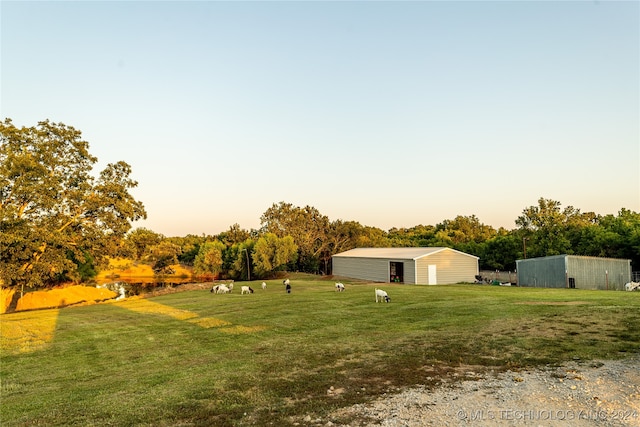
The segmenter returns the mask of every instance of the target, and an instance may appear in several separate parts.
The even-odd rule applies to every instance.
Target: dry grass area
[[[116,294],[106,289],[99,289],[87,286],[73,286],[67,285],[59,288],[25,293],[18,301],[13,311],[21,311],[63,307],[71,305],[99,302],[115,298]],[[145,283],[155,283],[157,279],[150,265],[139,263],[129,259],[115,258],[110,260],[109,267],[98,274],[95,279],[97,283],[107,283],[119,279],[133,279]],[[0,314],[8,312],[16,289],[0,288]],[[175,273],[163,277],[169,279],[181,279],[193,277],[193,272],[187,267],[178,264],[170,266]],[[172,293],[171,288],[150,292],[148,296],[155,296],[165,293]],[[203,284],[196,284],[199,290],[209,285]]]
[[[168,316],[178,320],[185,320],[194,318],[199,316],[196,313],[186,310],[179,309],[144,299],[133,298],[131,299],[122,301],[119,305],[124,308],[138,313],[151,314],[160,314]]]
[[[15,293],[15,290],[13,289],[4,288],[0,288],[0,314],[6,313],[8,309],[13,297]]]
[[[218,328],[222,333],[234,335],[259,332],[267,328],[262,326],[251,326],[235,325],[228,321],[212,317],[200,317],[197,313],[187,310],[177,308],[155,302],[140,296],[128,298],[122,301],[115,301],[116,293],[106,289],[83,286],[71,286],[65,288],[42,291],[30,292],[18,301],[18,307],[16,311],[22,312],[4,318],[0,330],[0,348],[12,354],[29,353],[43,349],[52,341],[58,320],[59,308],[71,305],[79,305],[94,304],[98,302],[109,302],[136,313],[167,316],[177,320],[186,321],[206,329],[211,328]],[[199,290],[206,289],[210,284],[193,284],[181,286],[179,290]],[[176,287],[161,293],[155,293],[154,296],[179,291]],[[39,309],[53,308],[53,310],[41,310]]]
[[[94,287],[77,285],[48,290],[36,291],[26,293],[18,300],[14,312],[22,311],[35,310],[49,308],[56,308],[84,303],[84,304],[93,303],[114,299],[117,295],[113,292],[107,289],[99,289]],[[16,292],[14,289],[1,289],[0,292],[0,314],[6,313]]]
[[[109,266],[95,277],[98,282],[103,282],[118,278],[154,278],[155,275],[151,266],[152,265],[137,262],[130,259],[120,258],[113,258],[109,260]],[[193,275],[193,271],[189,268],[179,264],[175,264],[170,266],[174,273],[166,276],[179,278],[184,277],[190,277]]]
[[[115,292],[105,289],[86,286],[70,286],[64,288],[41,291],[37,291],[26,293],[23,297],[18,300],[16,311],[22,311],[47,308],[55,308],[82,303],[103,301],[115,298],[117,296]]]
[[[587,301],[527,301],[523,302],[520,302],[516,304],[531,305],[555,305],[559,306],[566,305],[582,305],[589,304],[589,302]]]

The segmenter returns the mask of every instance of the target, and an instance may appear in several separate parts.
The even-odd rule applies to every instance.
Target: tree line
[[[515,271],[516,259],[565,254],[631,259],[634,269],[640,268],[640,214],[622,208],[617,215],[599,215],[583,212],[570,206],[563,209],[560,202],[540,197],[537,205],[527,207],[515,221],[517,228],[512,230],[496,229],[480,222],[476,216],[458,216],[435,225],[419,225],[409,228],[393,228],[387,231],[374,227],[364,226],[354,221],[331,220],[312,206],[299,207],[283,202],[272,205],[261,217],[260,229],[245,230],[235,223],[228,230],[217,235],[205,236],[168,237],[140,227],[125,237],[128,249],[127,256],[155,263],[164,257],[170,259],[162,265],[179,262],[192,265],[197,273],[212,273],[225,278],[240,279],[267,277],[281,270],[306,272],[320,274],[331,274],[331,258],[334,254],[358,247],[450,247],[479,257],[480,268],[486,270]]]
[[[524,208],[513,229],[495,228],[482,223],[475,215],[458,217],[436,224],[386,230],[362,225],[355,221],[331,220],[312,206],[299,207],[283,201],[272,205],[261,215],[259,229],[245,230],[235,223],[218,235],[167,237],[146,228],[131,229],[132,223],[147,216],[144,205],[128,192],[138,184],[130,178],[131,167],[122,161],[109,165],[95,177],[92,166],[98,161],[90,153],[78,130],[60,123],[40,122],[37,126],[17,128],[7,118],[0,127],[0,286],[20,286],[43,287],[66,281],[89,282],[108,262],[108,257],[125,257],[151,264],[157,275],[169,273],[172,264],[180,263],[192,266],[195,274],[209,274],[236,280],[267,278],[281,271],[297,271],[331,275],[331,258],[334,254],[358,247],[402,247],[423,246],[449,247],[480,257],[480,269],[514,271],[516,259],[563,254],[631,259],[634,270],[640,269],[640,214],[623,208],[615,216],[584,212],[571,206],[563,207],[559,201],[540,198],[535,205]]]

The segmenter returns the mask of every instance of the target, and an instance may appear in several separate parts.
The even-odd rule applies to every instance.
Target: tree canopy
[[[182,238],[175,237],[167,239],[183,248],[200,248],[203,244],[216,240],[223,243],[220,247],[222,263],[217,273],[226,278],[237,279],[268,277],[281,270],[331,274],[331,258],[334,254],[358,247],[413,247],[442,246],[449,247],[480,257],[480,270],[515,270],[516,259],[564,253],[568,254],[631,259],[634,271],[640,269],[640,214],[623,208],[617,215],[598,215],[592,212],[583,212],[571,206],[563,209],[560,202],[540,197],[537,205],[526,207],[516,220],[519,227],[512,230],[496,229],[481,222],[475,215],[461,216],[433,225],[418,225],[408,228],[393,228],[387,231],[374,227],[364,226],[355,221],[329,220],[313,207],[302,208],[283,202],[271,206],[262,217],[263,225],[260,230],[242,230],[237,223],[217,236],[189,236]],[[287,243],[286,247],[293,248],[292,256],[284,264],[276,259],[276,251],[285,249],[280,244],[287,238],[291,239],[293,244]],[[128,234],[137,242],[141,242],[140,237],[148,235],[148,231]],[[149,253],[148,246],[143,252]],[[319,222],[324,227],[316,227]],[[183,262],[190,262],[184,257]]]
[[[129,191],[138,183],[130,178],[131,167],[123,161],[107,165],[95,178],[92,168],[98,159],[89,153],[89,144],[82,139],[80,131],[61,123],[41,122],[36,126],[17,128],[8,118],[0,126],[0,281],[6,286],[40,286],[46,281],[67,279],[80,280],[78,266],[116,252],[133,221],[146,218],[146,212],[142,203],[133,198]]]
[[[281,268],[290,262],[295,260],[297,253],[297,247],[292,236],[287,236],[280,238],[272,233],[266,233],[258,239],[254,247],[253,260],[256,270],[260,274],[265,274]]]
[[[130,231],[132,221],[147,218],[143,204],[133,198],[129,191],[138,185],[131,177],[131,167],[123,161],[110,164],[96,175],[93,169],[97,159],[89,153],[89,143],[83,140],[80,131],[61,123],[41,122],[32,127],[15,127],[9,118],[0,124],[0,286],[28,286],[39,287],[61,281],[78,281],[90,279],[108,256],[118,255],[153,264],[155,273],[164,274],[177,262],[193,265],[195,273],[213,274],[232,279],[267,277],[283,269],[330,274],[332,255],[357,247],[446,246],[478,256],[481,269],[515,270],[516,259],[561,254],[583,255],[631,259],[634,270],[640,270],[640,214],[623,208],[615,215],[600,215],[570,206],[563,208],[559,201],[539,197],[536,205],[525,207],[516,220],[514,230],[496,229],[481,222],[475,215],[455,217],[434,225],[418,225],[408,228],[393,228],[387,231],[346,220],[331,220],[312,206],[299,207],[283,201],[272,205],[262,214],[260,230],[244,230],[237,224],[231,225],[228,230],[213,236],[166,237],[143,227]]]

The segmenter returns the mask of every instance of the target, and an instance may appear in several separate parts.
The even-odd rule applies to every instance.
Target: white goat
[[[254,293],[254,291],[251,287],[247,286],[242,286],[241,289],[241,294],[246,294],[244,293],[250,294]]]
[[[288,278],[284,280],[283,281],[283,285],[288,286],[286,285],[290,285],[290,282]]]
[[[224,284],[220,284],[219,286],[218,284],[218,289],[217,293],[221,294],[225,293],[225,294],[230,292],[230,289]]]
[[[378,303],[380,298],[380,301],[389,302],[390,302],[390,299],[386,291],[379,289],[378,290],[376,287],[375,292],[376,303]]]
[[[631,291],[640,290],[640,282],[629,282],[625,284],[625,290],[627,291]]]
[[[230,294],[232,292],[234,284],[233,283],[232,281],[228,286]]]
[[[261,286],[263,290],[267,290],[266,289],[267,286],[265,282],[262,282]]]
[[[336,283],[335,284],[336,292],[341,292],[345,290],[345,287],[343,283],[338,282]]]

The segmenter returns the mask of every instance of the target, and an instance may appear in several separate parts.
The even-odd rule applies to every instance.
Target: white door
[[[431,285],[436,285],[437,283],[436,269],[436,265],[428,265],[428,284]]]

